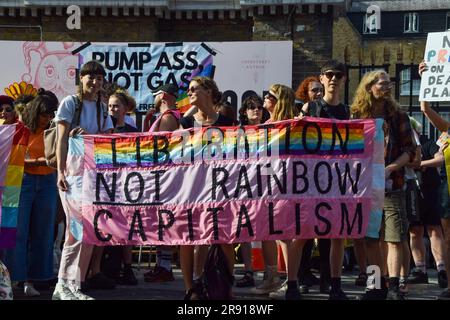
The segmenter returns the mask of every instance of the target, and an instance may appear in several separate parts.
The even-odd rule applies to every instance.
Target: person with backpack
[[[33,286],[33,281],[44,281],[53,278],[53,244],[54,224],[56,212],[56,203],[57,195],[55,170],[47,166],[44,156],[44,130],[48,128],[50,122],[53,118],[58,105],[58,99],[54,94],[41,88],[35,98],[28,103],[22,114],[23,122],[31,132],[26,149],[23,179],[20,195],[17,225],[16,244],[14,248],[6,250],[4,262],[10,271],[12,281],[24,281],[24,295],[30,297],[41,295]]]
[[[57,126],[57,144],[56,148],[57,164],[57,185],[62,199],[66,198],[71,186],[66,179],[66,165],[69,136],[86,133],[90,134],[103,133],[110,133],[113,128],[112,120],[108,115],[106,106],[102,103],[100,93],[106,73],[102,65],[96,61],[89,61],[80,68],[80,80],[78,93],[67,97],[62,100],[58,109],[55,119]],[[81,292],[81,282],[85,280],[94,246],[82,242],[72,234],[71,228],[81,223],[81,217],[75,217],[68,206],[66,201],[62,201],[66,215],[66,235],[61,257],[61,261],[58,278],[58,282],[53,293],[52,300],[92,300],[93,298]]]
[[[176,100],[178,96],[178,90],[177,86],[170,84],[164,84],[153,91],[154,98],[155,112],[154,117],[148,125],[150,126],[148,132],[170,131],[174,131],[179,128],[181,115],[176,106]],[[174,280],[172,269],[172,260],[173,252],[171,246],[157,246],[156,264],[154,269],[144,274],[144,280],[147,282],[165,282]]]
[[[381,228],[372,229],[369,222],[369,232],[366,236],[366,245],[369,263],[380,267],[382,275],[389,274],[389,287],[386,291],[386,282],[383,276],[381,280],[381,288],[367,289],[362,299],[382,299],[403,300],[404,296],[400,291],[400,283],[401,267],[404,254],[410,254],[404,250],[407,239],[408,229],[405,195],[405,174],[404,167],[415,159],[417,146],[414,140],[408,115],[399,109],[398,103],[392,98],[391,93],[392,84],[389,75],[383,70],[375,70],[365,74],[357,88],[351,109],[353,118],[358,119],[367,119],[380,118],[384,119],[385,143],[385,171],[386,189]],[[380,247],[380,240],[387,243],[387,270],[384,270]]]
[[[222,95],[217,86],[216,82],[209,77],[197,76],[191,79],[187,92],[189,98],[190,104],[196,108],[196,112],[180,119],[180,127],[183,129],[216,126],[220,127],[233,125],[233,121],[225,116],[215,111],[214,106],[220,102]],[[180,260],[186,292],[184,300],[195,300],[207,298],[202,280],[205,264],[208,254],[208,245],[202,245],[197,246],[191,245],[182,245],[180,248]],[[232,276],[233,273],[235,255],[232,244],[223,244],[220,247],[225,255],[227,262],[227,266]]]

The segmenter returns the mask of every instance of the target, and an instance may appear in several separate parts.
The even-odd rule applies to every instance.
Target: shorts
[[[441,202],[443,210],[441,212],[441,218],[444,219],[450,219],[450,199],[449,195],[447,177],[441,177],[441,185],[439,190],[440,192],[441,198]]]
[[[441,200],[441,195],[437,187],[436,189],[429,188],[422,188],[421,193],[422,191],[423,198],[419,196],[419,203],[420,217],[419,221],[410,222],[411,227],[412,226],[422,225],[427,226],[441,226],[441,216],[443,210]]]
[[[406,210],[405,191],[393,191],[385,194],[384,211],[380,238],[387,242],[393,242],[398,243],[407,240],[409,224],[408,224]]]

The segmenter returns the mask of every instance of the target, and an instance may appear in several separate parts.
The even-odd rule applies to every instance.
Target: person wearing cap
[[[149,126],[148,129],[144,127],[144,131],[152,132],[167,131],[174,131],[179,128],[181,115],[176,106],[176,99],[178,95],[178,90],[177,86],[170,84],[165,84],[153,91],[155,108],[154,111],[159,114],[150,125],[149,120],[147,116],[144,122],[144,126]],[[173,281],[174,279],[172,271],[172,257],[173,251],[171,246],[157,246],[157,251],[156,264],[154,269],[144,274],[144,280],[147,282],[162,282]],[[154,113],[146,113],[150,115]]]
[[[176,100],[178,96],[178,87],[172,84],[164,84],[153,91],[154,101],[154,109],[150,109],[147,113],[144,120],[143,131],[146,132],[169,131],[178,130],[181,116],[176,107]]]
[[[0,98],[0,124],[12,124],[16,122],[17,120],[17,116],[14,108],[13,105],[14,100],[10,97],[5,95],[1,95]]]

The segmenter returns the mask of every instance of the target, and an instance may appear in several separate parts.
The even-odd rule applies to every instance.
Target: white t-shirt
[[[83,103],[79,126],[84,129],[87,133],[92,134],[99,133],[98,127],[97,114],[97,108],[96,101],[90,101],[84,100]],[[75,114],[75,108],[76,108],[74,96],[67,96],[62,100],[56,113],[55,121],[57,122],[64,121],[71,124],[71,129],[75,128],[75,122],[72,124],[72,120]],[[105,120],[104,116],[102,111],[100,117],[101,115],[100,123],[102,126],[101,132],[104,132],[114,127],[111,119],[108,114]],[[106,112],[106,109],[103,110]]]

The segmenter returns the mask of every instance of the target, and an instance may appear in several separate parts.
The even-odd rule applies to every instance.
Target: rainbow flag
[[[0,249],[7,248],[15,247],[17,219],[24,166],[25,153],[28,143],[29,131],[21,122],[13,125],[1,125],[0,128]]]
[[[192,72],[191,76],[186,79],[190,81],[193,77],[198,76],[204,76],[213,78],[214,74],[213,57],[212,53],[206,57],[206,58],[202,60],[198,67]],[[183,83],[181,83],[178,85],[180,89],[178,93],[177,103],[177,107],[181,113],[185,113],[191,106],[189,100],[186,90],[180,88],[183,88]]]
[[[139,135],[133,134],[113,137],[94,137],[94,160],[97,168],[102,169],[121,167],[154,167],[162,164],[169,165],[180,163],[185,155],[192,155],[194,159],[201,159],[210,141],[221,141],[220,146],[222,154],[231,156],[235,154],[236,150],[241,150],[243,129],[239,127],[221,127],[222,136],[218,137],[218,130],[211,128],[201,128],[198,132],[191,128],[183,139],[179,133],[143,134]],[[266,149],[276,149],[279,156],[316,154],[314,155],[345,156],[363,154],[365,150],[364,124],[359,122],[314,122],[312,117],[307,120],[291,120],[273,123],[271,125],[270,134],[265,142],[266,131],[263,126],[246,127],[245,136],[248,146],[248,158],[254,160],[266,157]],[[210,138],[208,132],[214,133]]]

